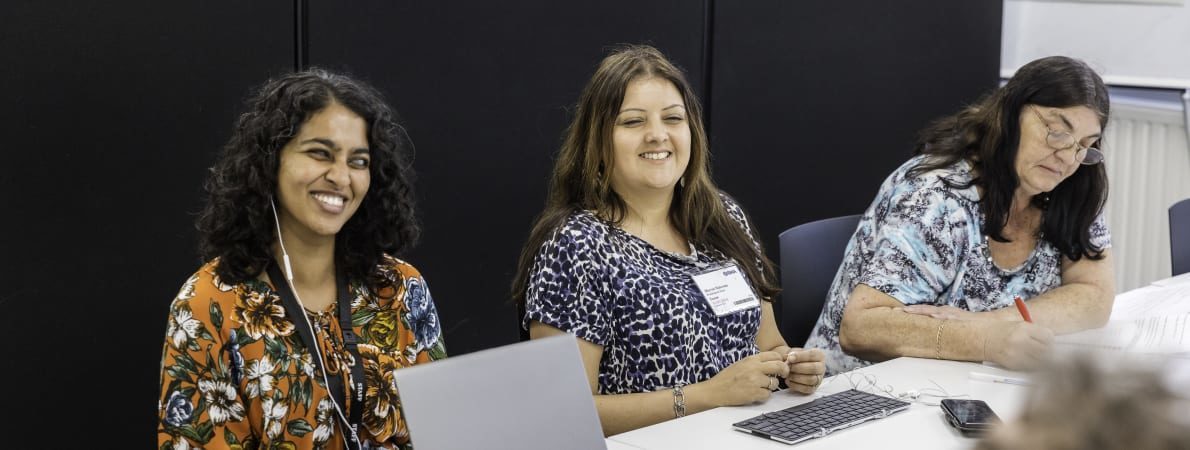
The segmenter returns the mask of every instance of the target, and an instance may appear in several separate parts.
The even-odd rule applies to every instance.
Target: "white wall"
[[[1190,30],[1190,8],[1183,0],[1173,4],[1103,3],[1088,1],[1005,0],[1002,36],[1001,75],[1007,79],[1022,65],[1043,56],[1062,55],[1080,58],[1093,67],[1111,87],[1112,119],[1104,133],[1108,152],[1108,175],[1111,188],[1106,210],[1112,235],[1117,290],[1124,291],[1170,276],[1167,209],[1174,201],[1190,197],[1190,148],[1186,129],[1190,127]],[[1165,88],[1160,90],[1129,89],[1118,86]]]
[[[1126,4],[1016,0],[1005,0],[1004,5],[1001,64],[1002,76],[1009,77],[1022,65],[1040,57],[1059,54],[1083,59],[1101,74],[1108,84],[1153,87],[1190,89],[1190,5]]]

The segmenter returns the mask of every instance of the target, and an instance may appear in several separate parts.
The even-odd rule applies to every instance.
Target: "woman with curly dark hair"
[[[397,368],[446,357],[436,310],[423,278],[411,265],[393,257],[409,248],[417,237],[407,146],[392,111],[373,88],[345,76],[314,69],[270,80],[251,98],[206,182],[207,202],[198,219],[201,255],[207,263],[188,279],[172,303],[163,354],[157,444],[174,448],[361,448],[408,448],[411,442],[398,403],[392,372]]]

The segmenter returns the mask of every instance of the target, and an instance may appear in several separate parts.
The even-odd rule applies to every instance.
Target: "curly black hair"
[[[419,229],[414,213],[414,196],[412,191],[411,146],[394,113],[377,90],[360,81],[321,69],[313,68],[266,81],[246,102],[246,112],[240,115],[230,138],[203,185],[208,197],[196,223],[199,234],[199,252],[204,261],[219,259],[216,273],[223,283],[236,284],[255,277],[272,262],[271,247],[276,238],[274,219],[269,203],[276,190],[280,151],[298,132],[303,124],[311,115],[336,102],[357,114],[366,121],[371,159],[370,167],[371,185],[360,207],[335,237],[335,263],[347,277],[377,286],[383,283],[377,268],[386,254],[396,256],[409,249],[417,240]]]

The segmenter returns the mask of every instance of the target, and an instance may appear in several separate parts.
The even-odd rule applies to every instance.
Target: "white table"
[[[794,449],[798,450],[871,448],[924,450],[970,448],[974,441],[961,435],[947,424],[940,407],[922,403],[938,403],[939,398],[921,396],[908,410],[883,419],[871,421],[793,446],[735,431],[730,424],[764,413],[775,411],[808,402],[820,396],[847,390],[856,382],[860,390],[876,393],[884,389],[897,396],[908,391],[926,391],[939,386],[954,396],[966,394],[965,398],[985,400],[1003,420],[1013,420],[1019,415],[1026,390],[1025,386],[970,380],[970,372],[1025,378],[1029,376],[976,363],[910,358],[899,358],[826,379],[817,393],[812,396],[803,396],[785,391],[777,392],[764,403],[748,406],[719,408],[606,438],[609,450],[728,449]],[[1119,295],[1113,312],[1113,319],[1129,320],[1151,309],[1162,314],[1173,314],[1190,308],[1190,297],[1182,304],[1178,289],[1190,287],[1190,274],[1163,280]],[[872,375],[879,389],[866,382],[861,374]]]
[[[922,396],[907,411],[835,432],[823,438],[811,440],[792,446],[734,430],[730,424],[761,414],[808,402],[820,396],[850,389],[854,380],[863,391],[878,392],[861,374],[871,375],[879,388],[888,388],[896,396],[911,390],[922,391],[937,389],[936,383],[953,395],[967,394],[966,398],[985,400],[1003,419],[1010,420],[1018,415],[1026,388],[1022,386],[971,380],[969,374],[973,372],[1020,377],[1025,375],[975,363],[909,358],[899,358],[826,379],[819,392],[809,397],[785,391],[777,392],[764,403],[749,406],[717,408],[671,421],[609,437],[607,441],[609,449],[778,449],[795,448],[799,450],[854,448],[911,449],[916,450],[969,448],[975,441],[960,434],[947,424],[939,406],[928,406],[924,402],[937,404],[940,398]]]
[[[625,443],[620,442],[610,438],[607,438],[605,442],[607,450],[648,450]]]

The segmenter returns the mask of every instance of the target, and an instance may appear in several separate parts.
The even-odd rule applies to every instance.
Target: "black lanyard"
[[[336,299],[340,328],[343,334],[343,344],[356,362],[349,367],[356,385],[351,391],[356,395],[349,407],[345,400],[346,392],[341,371],[334,374],[325,371],[322,359],[317,357],[317,353],[312,352],[317,344],[312,329],[305,326],[304,308],[297,300],[276,263],[268,265],[268,274],[282,300],[286,312],[307,349],[311,350],[311,357],[314,361],[317,370],[323,370],[329,384],[327,389],[339,406],[348,410],[343,413],[350,420],[345,431],[349,434],[348,445],[352,450],[358,449],[360,444],[356,432],[357,426],[360,422],[363,408],[364,383],[363,364],[358,348],[358,341],[352,327],[351,301],[347,291],[346,277],[341,275],[336,277],[337,293]]]

